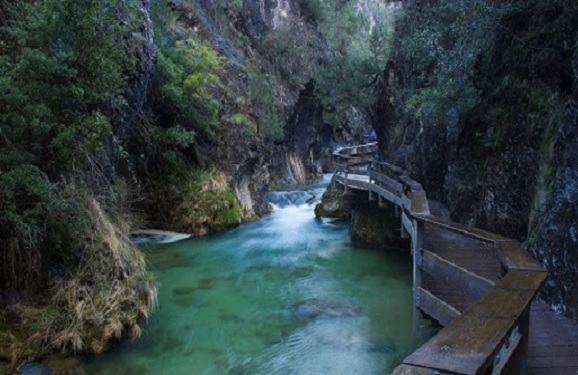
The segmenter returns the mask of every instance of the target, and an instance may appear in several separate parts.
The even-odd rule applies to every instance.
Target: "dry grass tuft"
[[[140,337],[141,329],[137,323],[137,319],[147,319],[157,302],[157,294],[153,279],[147,274],[145,261],[142,255],[108,219],[96,200],[92,198],[88,200],[86,212],[92,223],[92,232],[79,267],[69,278],[54,282],[51,304],[43,309],[34,320],[34,333],[28,341],[43,353],[55,350],[68,353],[92,352],[97,354],[105,350],[109,342],[127,337]]]

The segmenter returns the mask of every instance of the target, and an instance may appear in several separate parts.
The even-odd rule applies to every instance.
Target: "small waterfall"
[[[321,198],[326,187],[331,180],[333,174],[325,174],[322,180],[312,185],[309,185],[307,189],[303,189],[290,191],[277,191],[269,192],[267,196],[270,203],[277,209],[284,208],[291,206],[301,206],[306,205],[314,208],[315,204],[317,204]]]

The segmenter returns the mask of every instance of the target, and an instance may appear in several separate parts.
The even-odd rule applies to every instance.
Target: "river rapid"
[[[328,181],[327,175],[324,182],[308,186],[299,191],[271,193],[270,198],[275,203],[273,212],[258,221],[245,224],[223,234],[201,238],[191,238],[171,243],[141,244],[159,285],[159,307],[150,319],[142,338],[120,344],[106,354],[87,360],[83,368],[86,374],[254,375],[365,375],[389,373],[410,352],[420,344],[420,338],[412,334],[411,258],[408,251],[375,249],[354,244],[348,238],[348,224],[325,219],[316,219],[313,210]]]

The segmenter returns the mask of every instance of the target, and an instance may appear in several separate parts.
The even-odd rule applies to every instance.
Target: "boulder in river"
[[[361,307],[348,302],[312,298],[301,301],[290,306],[288,310],[290,314],[296,317],[313,319],[318,318],[334,318],[357,317],[362,315],[362,309]]]

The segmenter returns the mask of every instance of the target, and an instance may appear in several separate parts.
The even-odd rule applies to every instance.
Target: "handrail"
[[[370,195],[377,194],[381,203],[382,198],[393,203],[401,209],[402,228],[412,238],[412,252],[414,260],[414,293],[429,294],[421,285],[421,273],[423,253],[435,262],[444,263],[446,267],[458,267],[451,263],[434,257],[423,249],[424,224],[433,225],[486,242],[496,250],[505,275],[495,284],[482,278],[471,276],[471,292],[475,298],[482,297],[475,302],[462,314],[446,303],[430,295],[431,307],[447,311],[446,320],[447,325],[437,334],[413,353],[404,359],[403,364],[394,370],[394,374],[419,375],[435,373],[470,374],[501,374],[518,373],[525,360],[529,322],[529,305],[546,279],[546,272],[522,247],[519,242],[493,233],[436,217],[430,213],[426,194],[421,184],[411,178],[408,172],[397,166],[363,157],[377,152],[377,142],[365,145],[348,147],[334,152],[335,159],[341,162],[336,164],[335,180],[347,187],[368,190]],[[349,178],[361,170],[366,180]],[[469,277],[468,270],[462,270],[463,277]]]

